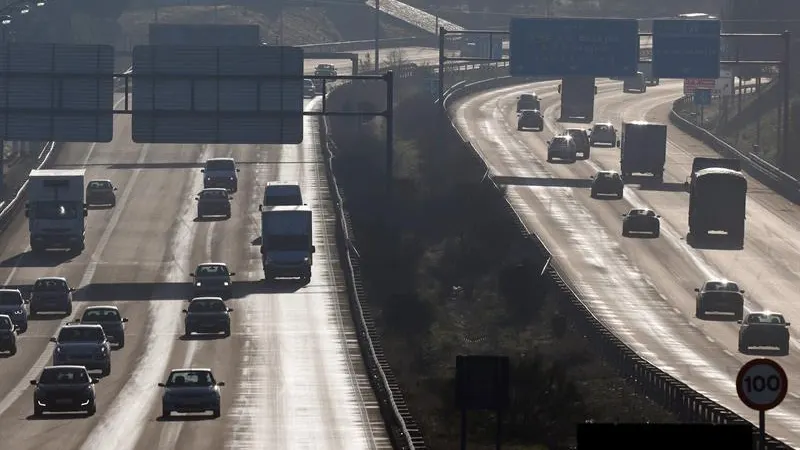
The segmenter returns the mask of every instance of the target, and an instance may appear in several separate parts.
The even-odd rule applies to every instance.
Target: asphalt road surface
[[[28,331],[19,337],[19,354],[0,360],[0,440],[5,449],[101,450],[210,448],[263,449],[389,449],[390,444],[361,359],[335,243],[335,217],[327,186],[316,118],[306,117],[303,144],[279,146],[213,145],[152,145],[131,143],[129,115],[115,119],[115,140],[107,144],[67,144],[55,160],[54,168],[87,168],[87,178],[110,178],[118,187],[116,208],[91,210],[87,220],[87,248],[79,257],[39,257],[29,254],[27,220],[20,214],[0,239],[0,282],[7,285],[29,284],[40,276],[63,276],[77,289],[73,316],[54,316],[31,321]],[[97,384],[98,413],[93,417],[57,415],[34,420],[31,379],[37,378],[42,368],[51,363],[52,345],[48,341],[63,323],[81,314],[86,305],[117,305],[128,320],[126,347],[112,353],[112,373]],[[317,251],[310,285],[269,287],[263,284],[259,248],[252,243],[260,234],[259,203],[267,180],[299,181],[314,213],[314,241]],[[183,340],[181,312],[190,296],[189,274],[196,264],[210,260],[226,262],[235,273],[232,337],[222,339]],[[211,368],[217,379],[226,382],[220,419],[176,417],[166,421],[160,419],[160,387],[170,369],[190,366]],[[201,165],[210,157],[235,157],[241,169],[239,191],[234,195],[232,219],[198,223],[194,195],[202,188]],[[406,59],[417,61],[438,59],[436,50],[403,49]],[[306,109],[321,107],[319,97],[306,103]],[[348,73],[349,62],[336,61],[341,73]],[[306,69],[312,72],[318,61],[308,61]]]
[[[594,200],[589,195],[590,176],[600,169],[619,170],[619,148],[593,147],[590,160],[570,164],[546,163],[546,140],[565,127],[586,128],[586,124],[557,123],[560,104],[555,82],[544,82],[476,94],[452,105],[453,120],[487,162],[497,182],[508,186],[508,198],[525,223],[542,238],[593,312],[643,357],[756,424],[758,415],[741,404],[735,390],[735,375],[744,362],[754,357],[737,352],[738,327],[737,323],[696,319],[694,289],[711,277],[724,277],[738,282],[746,290],[746,310],[767,309],[784,313],[794,323],[790,331],[795,337],[800,329],[800,306],[794,299],[800,285],[800,208],[749,177],[745,249],[741,250],[698,250],[686,245],[685,236],[688,230],[688,196],[682,186],[695,156],[720,156],[707,147],[670,125],[667,167],[663,186],[643,185],[636,180],[626,186],[623,200]],[[672,101],[682,96],[682,81],[663,80],[660,86],[648,88],[647,94],[623,94],[620,83],[599,79],[594,118],[598,121],[611,120],[618,128],[623,120],[645,119],[669,124],[668,115]],[[800,372],[800,348],[793,338],[789,357],[776,357],[790,375],[789,395],[780,407],[767,413],[767,432],[793,446],[800,444],[800,388],[792,384],[791,375]],[[621,238],[621,215],[633,207],[650,207],[663,217],[660,239]],[[515,99],[520,93],[535,91],[542,97],[546,123],[545,132],[516,131]]]

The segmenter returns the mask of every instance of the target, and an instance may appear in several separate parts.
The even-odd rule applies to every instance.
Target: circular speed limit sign
[[[743,365],[738,374],[736,382],[738,396],[745,405],[752,409],[759,411],[766,411],[777,407],[784,399],[788,390],[788,380],[784,369],[776,362],[769,359],[762,358],[752,360]]]

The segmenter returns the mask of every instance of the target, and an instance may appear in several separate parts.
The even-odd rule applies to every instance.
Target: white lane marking
[[[23,256],[17,259],[5,281],[3,285],[9,285],[22,263],[25,258],[24,254]],[[88,151],[82,162],[82,166],[86,166],[94,151],[96,147],[97,143],[92,143],[90,146]],[[124,99],[124,95],[123,98],[116,102],[113,107],[116,108]],[[26,251],[30,251],[30,246],[26,247]],[[0,410],[0,414],[2,414],[2,410]]]
[[[83,450],[94,450],[98,448],[108,448],[118,450],[129,450],[134,449],[149,420],[148,416],[152,404],[158,400],[160,392],[156,385],[167,371],[170,356],[176,341],[171,332],[180,327],[184,299],[163,299],[149,302],[149,314],[151,331],[144,352],[130,378],[114,401],[100,423],[93,429],[81,448]],[[195,207],[192,194],[196,191],[195,185],[202,181],[195,178],[192,189],[187,192],[187,199],[183,204],[175,234],[170,241],[169,248],[173,250],[173,257],[168,266],[165,283],[177,283],[186,282],[187,266],[197,228],[194,223]],[[201,158],[207,158],[210,146],[205,146]]]
[[[182,421],[164,423],[160,435],[158,449],[161,450],[171,450],[176,448],[177,442],[183,427],[184,422]],[[192,340],[188,342],[185,356],[181,368],[191,367],[191,365],[198,347],[198,341]]]
[[[52,351],[52,347],[49,343],[44,350],[27,373],[20,381],[0,402],[0,416],[30,387],[29,380],[37,378],[42,369],[45,367],[50,359]],[[92,261],[100,260],[107,244],[109,240],[106,236],[110,236],[119,221],[119,218],[123,212],[133,189],[134,182],[141,169],[136,169],[131,176],[132,181],[128,183],[116,207],[111,220],[104,233],[103,237],[92,254]],[[86,277],[89,273],[93,276],[96,266],[90,263],[79,286],[86,286],[91,280],[91,276]],[[145,160],[149,149],[149,145],[144,145],[136,164],[142,164]],[[73,313],[63,321],[73,321],[78,309],[74,309]]]

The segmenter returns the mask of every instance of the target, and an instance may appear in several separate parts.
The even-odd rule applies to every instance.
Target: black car
[[[73,307],[72,298],[72,293],[76,290],[68,286],[66,279],[62,277],[43,277],[36,280],[31,290],[31,294],[29,304],[30,315],[35,316],[42,312],[62,312],[68,315],[72,314]]]
[[[17,350],[17,327],[8,315],[0,315],[0,351],[9,353],[12,356],[16,354]]]
[[[556,158],[573,162],[577,161],[577,147],[576,147],[573,139],[567,135],[563,135],[561,136],[556,136],[551,140],[547,142],[547,162],[551,162]]]
[[[185,315],[185,336],[189,336],[193,333],[218,333],[222,332],[226,337],[231,335],[231,327],[230,312],[234,311],[227,306],[221,298],[217,297],[199,297],[191,300],[187,309],[182,310]]]
[[[623,198],[624,186],[624,182],[620,174],[615,171],[600,171],[593,177],[593,181],[591,187],[591,197],[596,198],[601,195],[613,195],[619,199]]]
[[[0,314],[8,315],[17,328],[20,333],[26,333],[28,326],[29,313],[26,308],[28,301],[24,299],[20,290],[16,289],[4,288],[0,290]]]
[[[198,297],[205,295],[221,295],[225,298],[231,298],[233,293],[233,289],[231,277],[236,275],[234,271],[230,273],[225,263],[218,263],[211,262],[198,265],[195,271],[189,275],[194,278],[194,295]]]
[[[521,94],[517,99],[516,109],[518,113],[519,112],[525,110],[541,110],[541,101],[536,93],[529,93],[527,94]]]
[[[650,234],[654,237],[660,236],[660,216],[655,214],[652,210],[641,208],[635,208],[630,210],[627,214],[623,214],[623,218],[622,236],[628,237],[633,233],[645,233]]]
[[[122,317],[117,307],[113,306],[90,306],[85,309],[81,318],[74,321],[83,324],[96,324],[100,325],[105,333],[108,340],[116,345],[118,349],[125,346],[125,337],[124,324],[128,322],[128,318]]]
[[[589,135],[590,145],[595,146],[601,144],[606,146],[613,147],[616,145],[617,137],[617,133],[612,123],[596,123],[593,127]]]
[[[165,390],[162,396],[162,417],[169,417],[173,411],[183,413],[196,413],[212,411],[213,417],[219,417],[221,413],[221,389],[226,383],[216,381],[210,369],[172,369],[166,382],[157,384]]]
[[[206,188],[199,192],[195,198],[197,201],[197,217],[202,218],[212,216],[223,216],[226,218],[231,218],[231,200],[232,198],[227,190],[223,188]]]
[[[704,283],[702,287],[693,289],[696,293],[696,318],[705,319],[707,312],[724,312],[733,313],[735,320],[742,320],[744,312],[744,299],[743,295],[745,291],[740,289],[737,283],[726,280],[709,280]]]
[[[38,380],[31,380],[30,384],[35,386],[33,416],[40,416],[45,412],[61,412],[84,411],[90,416],[96,414],[96,398],[94,386],[99,380],[91,378],[85,367],[72,365],[63,365],[59,366],[52,366],[44,368]]]
[[[747,353],[751,347],[777,347],[781,354],[785,355],[789,354],[790,338],[788,327],[792,324],[786,322],[783,314],[771,312],[754,312],[749,314],[742,320],[737,321],[741,324],[739,334],[738,348],[740,353]]]
[[[105,205],[116,206],[116,197],[115,192],[117,189],[110,180],[92,180],[87,184],[86,191],[86,203],[89,205]]]
[[[544,119],[542,113],[538,110],[524,110],[519,112],[517,130],[531,129],[535,129],[539,131],[543,131],[544,123]]]
[[[591,147],[589,137],[587,130],[583,129],[573,128],[569,128],[565,130],[564,134],[570,136],[573,140],[575,144],[577,152],[581,154],[584,160],[590,158]]]

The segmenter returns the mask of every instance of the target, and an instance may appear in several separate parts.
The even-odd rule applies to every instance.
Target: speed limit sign
[[[738,374],[736,382],[738,396],[745,405],[754,410],[765,411],[775,408],[784,400],[788,390],[788,379],[785,371],[777,362],[764,358],[758,358],[750,361],[743,365]]]

